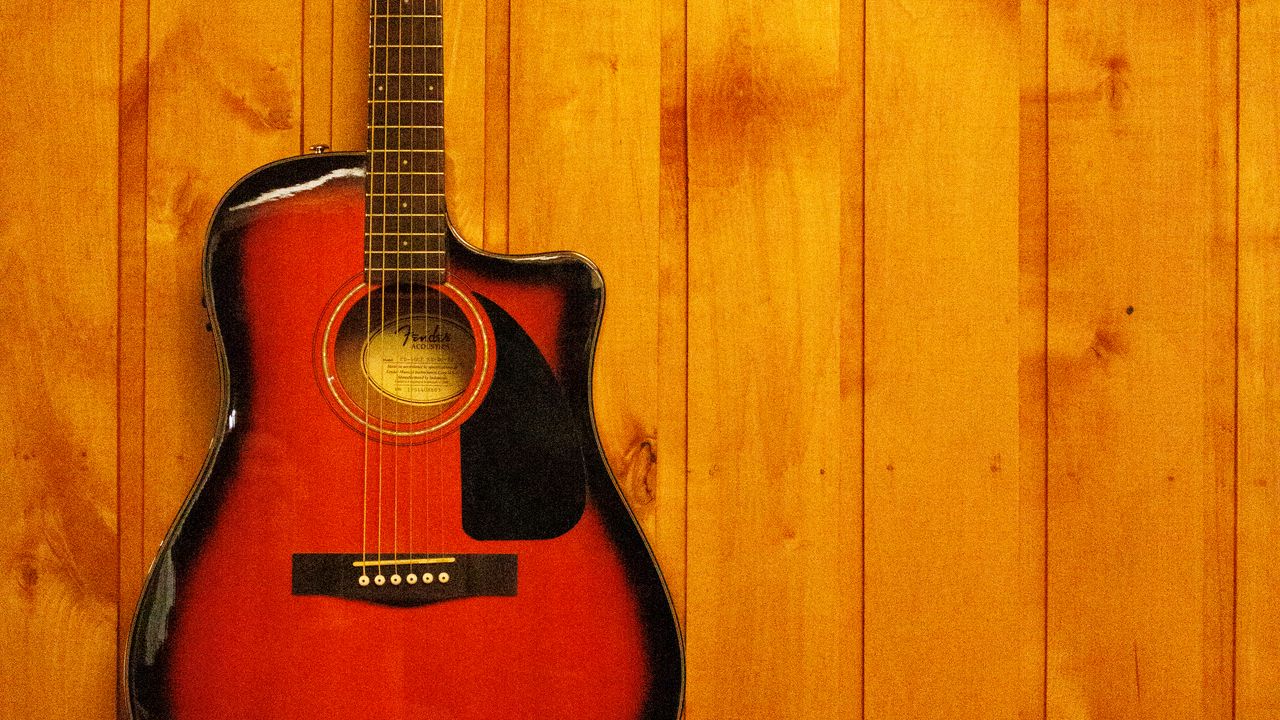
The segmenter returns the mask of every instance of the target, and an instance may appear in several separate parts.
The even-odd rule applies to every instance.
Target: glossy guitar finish
[[[460,424],[410,438],[373,437],[341,412],[326,386],[324,333],[341,288],[361,285],[365,155],[331,154],[287,159],[251,174],[224,197],[211,226],[204,276],[224,375],[223,421],[204,470],[158,554],[135,620],[127,662],[133,714],[137,719],[488,719],[675,720],[682,709],[683,661],[677,624],[657,566],[603,459],[590,410],[590,370],[604,294],[598,271],[571,253],[511,258],[482,254],[449,235],[449,282],[481,311],[477,345],[492,341],[492,371]],[[360,570],[346,569],[333,594],[293,594],[295,554],[332,554],[344,569],[352,556],[387,559],[457,556],[455,589],[471,587],[464,555],[514,555],[515,593],[414,601],[407,585],[355,586]],[[367,474],[369,447],[382,458],[376,477]]]

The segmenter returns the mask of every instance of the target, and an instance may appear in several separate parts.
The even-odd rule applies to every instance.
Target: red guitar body
[[[211,227],[204,277],[227,388],[221,424],[207,463],[153,565],[133,628],[128,671],[134,718],[184,720],[423,719],[444,720],[675,720],[681,712],[683,669],[679,632],[659,570],[603,459],[590,409],[590,370],[604,293],[597,270],[580,256],[565,254],[511,258],[482,254],[450,235],[449,279],[432,297],[454,309],[453,326],[474,337],[474,354],[458,398],[428,419],[405,416],[371,424],[356,404],[361,387],[337,381],[343,318],[388,310],[371,302],[378,288],[361,273],[365,214],[364,155],[330,154],[284,160],[249,175],[224,198]],[[405,343],[430,335],[409,323]]]

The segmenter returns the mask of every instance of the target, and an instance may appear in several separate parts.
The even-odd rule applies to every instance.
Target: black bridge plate
[[[487,596],[515,596],[517,592],[517,556],[513,554],[417,554],[394,557],[354,554],[293,554],[292,559],[292,594],[327,596],[404,607],[416,606],[460,598]],[[382,584],[374,582],[380,572],[384,579]],[[416,575],[416,583],[407,582],[410,574]],[[368,584],[361,585],[361,576],[368,576]],[[357,563],[380,563],[361,566]],[[400,582],[392,582],[397,574]]]

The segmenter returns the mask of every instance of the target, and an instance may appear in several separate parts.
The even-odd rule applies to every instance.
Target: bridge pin
[[[397,572],[390,577],[391,584],[395,585],[399,585],[401,582],[401,577]]]
[[[361,575],[358,580],[358,584],[363,587],[370,585],[370,578],[366,575]]]
[[[424,584],[429,584],[433,582],[434,576],[430,573],[423,573],[422,578]]]
[[[437,576],[439,582],[444,583],[449,582],[450,577],[447,572],[440,572]]]
[[[416,583],[418,579],[417,575],[414,573],[409,573],[405,578],[407,583],[411,585]]]
[[[374,577],[374,583],[379,586],[385,585],[386,579],[382,574],[379,574]]]

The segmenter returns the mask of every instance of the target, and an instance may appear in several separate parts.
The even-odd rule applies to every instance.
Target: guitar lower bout
[[[678,626],[659,568],[604,459],[591,410],[592,359],[603,308],[603,287],[596,267],[572,252],[512,258],[479,252],[449,231],[442,241],[450,262],[440,276],[361,272],[366,205],[364,154],[291,158],[258,170],[232,189],[214,214],[206,250],[205,281],[224,385],[223,420],[202,471],[166,537],[141,595],[128,650],[128,683],[134,720],[298,720],[302,718],[425,720],[679,720],[683,695],[683,654]]]

